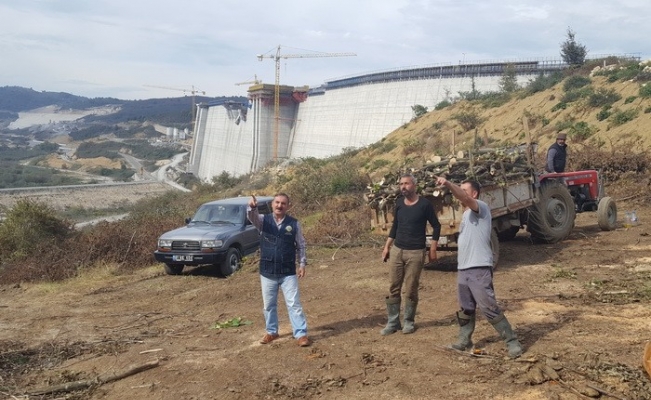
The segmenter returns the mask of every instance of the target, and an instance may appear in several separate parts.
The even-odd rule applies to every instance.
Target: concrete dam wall
[[[252,172],[274,161],[291,158],[312,157],[322,158],[338,154],[345,148],[359,148],[378,141],[413,118],[412,106],[421,105],[431,110],[441,101],[458,96],[458,92],[470,92],[473,88],[481,92],[499,91],[499,83],[508,67],[514,69],[518,83],[523,84],[540,75],[560,70],[566,66],[560,61],[525,61],[516,63],[507,62],[436,66],[388,71],[349,77],[327,82],[318,88],[280,86],[277,98],[275,94],[275,85],[261,84],[249,87],[249,103],[216,103],[199,105],[196,123],[195,137],[188,170],[206,182],[225,171],[236,176]],[[276,119],[276,103],[280,112]]]

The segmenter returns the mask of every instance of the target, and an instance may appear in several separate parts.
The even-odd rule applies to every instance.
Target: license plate
[[[193,256],[191,255],[173,255],[173,261],[185,261],[190,262],[193,260]]]

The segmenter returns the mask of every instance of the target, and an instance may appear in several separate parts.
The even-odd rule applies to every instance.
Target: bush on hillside
[[[71,223],[57,217],[55,211],[45,204],[26,199],[20,199],[11,209],[6,212],[6,216],[0,225],[0,262],[4,263],[8,261],[19,260],[37,252],[42,247],[48,244],[57,245],[70,235],[72,228]]]
[[[617,101],[621,100],[621,95],[612,89],[599,88],[588,96],[587,104],[591,107],[597,107],[610,106]]]
[[[548,75],[542,74],[538,75],[535,79],[529,81],[525,88],[525,92],[530,95],[546,90],[552,87],[561,82],[563,78],[563,74],[560,72],[555,72]]]
[[[441,110],[452,105],[452,102],[446,99],[447,100],[443,100],[436,104],[435,109],[436,110]]]
[[[648,83],[640,86],[639,93],[640,97],[645,98],[650,98],[651,96],[651,84],[649,84]]]
[[[104,222],[80,231],[64,231],[69,234],[47,234],[41,230],[37,233],[42,238],[37,252],[31,252],[28,256],[5,263],[0,271],[0,283],[7,284],[34,281],[58,281],[74,277],[80,272],[100,264],[117,265],[120,271],[127,272],[154,264],[153,252],[156,247],[158,237],[165,232],[183,225],[185,218],[194,214],[198,204],[184,193],[171,192],[163,196],[138,202],[128,218],[114,222]],[[47,216],[48,212],[32,213],[42,218]],[[30,236],[30,240],[36,243],[36,239]]]
[[[649,173],[651,155],[648,150],[637,152],[631,152],[632,147],[641,150],[639,145],[635,143],[625,143],[616,146],[610,150],[606,150],[595,145],[586,142],[579,148],[573,150],[570,157],[568,157],[569,170],[599,170],[607,182],[614,182],[620,179],[626,175],[633,174],[641,175]]]
[[[591,79],[588,77],[580,75],[574,75],[569,77],[564,81],[563,88],[566,92],[577,89],[579,89],[592,83]]]
[[[288,179],[284,185],[283,190],[291,196],[295,209],[306,211],[318,210],[327,198],[341,194],[362,193],[366,187],[367,179],[360,171],[362,166],[350,153],[344,153],[340,155],[330,158],[329,161],[310,158],[303,159],[301,163],[291,169],[284,179]]]
[[[638,114],[637,110],[633,109],[627,110],[617,110],[611,115],[610,119],[612,126],[619,126],[636,118]]]
[[[480,125],[483,121],[480,115],[474,110],[467,110],[457,113],[453,114],[452,118],[458,122],[464,130],[464,131],[468,131],[474,129]]]

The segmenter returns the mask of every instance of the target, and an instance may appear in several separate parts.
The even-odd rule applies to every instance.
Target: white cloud
[[[649,58],[651,29],[646,19],[651,13],[651,2],[639,0],[587,1],[477,0],[359,0],[267,1],[149,0],[22,0],[0,0],[0,15],[4,16],[0,30],[0,51],[4,58],[0,66],[0,84],[31,87],[37,90],[63,91],[91,97],[106,96],[126,98],[173,97],[180,93],[143,87],[149,85],[185,88],[198,87],[213,96],[245,95],[246,87],[233,84],[257,77],[273,84],[275,67],[272,60],[258,61],[255,55],[275,50],[280,43],[283,52],[300,53],[325,52],[356,52],[358,57],[289,59],[281,61],[281,80],[283,84],[316,86],[332,78],[406,66],[539,57],[556,58],[568,27],[575,31],[579,42],[586,45],[592,54],[640,52],[643,58]]]

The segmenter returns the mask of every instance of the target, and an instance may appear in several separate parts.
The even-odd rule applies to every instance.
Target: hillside
[[[0,127],[6,127],[10,123],[18,118],[18,113],[48,107],[63,111],[67,110],[72,113],[92,109],[106,107],[113,108],[114,112],[89,116],[84,120],[88,124],[114,125],[134,121],[156,123],[182,128],[190,126],[192,107],[192,97],[185,96],[157,99],[135,100],[124,100],[112,98],[88,98],[67,93],[40,91],[21,87],[5,86],[0,88]],[[245,102],[247,98],[241,97],[218,97],[196,96],[195,103],[231,100]],[[9,133],[5,130],[0,130],[0,133]]]
[[[381,142],[371,146],[362,154],[371,161],[370,169],[371,177],[378,178],[388,171],[402,165],[413,167],[421,165],[435,155],[447,155],[477,147],[497,147],[524,143],[531,141],[539,144],[539,153],[542,157],[548,146],[554,142],[557,133],[561,131],[568,133],[569,164],[572,169],[572,155],[579,155],[587,149],[609,152],[625,149],[639,152],[651,148],[651,85],[647,87],[646,80],[613,80],[608,76],[592,76],[582,88],[566,90],[565,86],[570,78],[566,78],[559,84],[536,93],[529,94],[525,91],[513,94],[509,100],[496,108],[486,104],[490,102],[479,100],[458,102],[442,109],[428,112],[390,134]],[[371,165],[384,165],[374,170]]]

